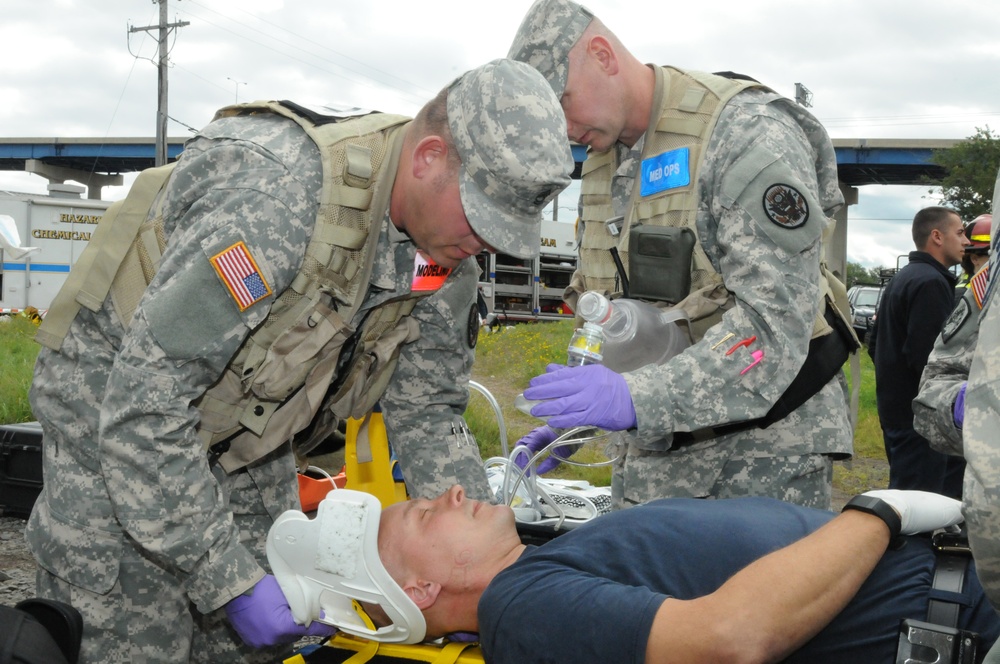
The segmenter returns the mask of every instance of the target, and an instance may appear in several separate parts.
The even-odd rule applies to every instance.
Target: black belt
[[[926,622],[909,619],[902,620],[895,662],[954,664],[973,664],[980,661],[980,638],[978,634],[957,627],[960,608],[971,603],[963,593],[965,579],[972,556],[965,533],[942,533],[935,534],[932,538],[935,555],[935,568],[928,606]]]
[[[934,535],[932,539],[936,560],[932,585],[931,598],[928,603],[927,622],[957,628],[960,607],[967,602],[963,593],[965,579],[971,558],[971,551],[964,533],[948,533],[942,532]]]

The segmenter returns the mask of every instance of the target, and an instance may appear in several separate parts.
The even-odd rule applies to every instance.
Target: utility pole
[[[168,23],[167,6],[167,0],[152,0],[153,4],[159,4],[159,21],[158,25],[139,27],[129,27],[129,33],[158,29],[158,96],[155,151],[155,165],[160,166],[167,163],[167,130],[168,84],[167,72],[168,56],[167,39],[172,29],[190,25],[187,21]]]
[[[234,103],[238,103],[238,92],[240,84],[245,86],[246,82],[236,80],[231,77],[227,77],[227,80],[232,81],[235,85],[236,90],[235,99]]]

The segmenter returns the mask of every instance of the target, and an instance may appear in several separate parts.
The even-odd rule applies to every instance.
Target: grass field
[[[525,388],[532,377],[543,371],[548,362],[565,363],[567,346],[573,329],[572,320],[553,323],[524,324],[488,334],[480,333],[472,379],[485,386],[503,407],[510,446],[537,424],[536,420],[512,408],[513,397]],[[858,424],[854,435],[855,455],[852,460],[834,463],[834,488],[850,495],[873,488],[884,488],[888,482],[888,470],[876,407],[874,372],[871,360],[866,352],[861,352]],[[479,442],[484,458],[496,454],[500,448],[496,419],[486,399],[473,395],[466,417]],[[564,464],[551,475],[560,477],[588,479],[592,484],[602,485],[610,482],[609,468],[586,468],[568,467]],[[844,368],[850,376],[849,362]]]
[[[509,447],[534,427],[538,421],[512,408],[514,397],[525,388],[532,377],[543,372],[548,363],[565,363],[566,347],[572,332],[572,320],[551,323],[525,324],[480,335],[472,380],[484,386],[501,406]],[[858,426],[855,433],[855,457],[851,461],[835,463],[834,488],[849,494],[887,486],[888,474],[875,402],[874,375],[870,358],[862,351]],[[0,424],[29,421],[33,419],[27,397],[38,346],[31,338],[36,328],[29,320],[16,318],[0,319]],[[474,391],[466,417],[478,441],[483,458],[499,455],[501,448],[501,435],[496,414],[488,399]],[[605,485],[610,481],[609,467],[581,467],[564,464],[553,474],[560,477],[585,479],[596,485]],[[573,457],[594,464],[603,460],[601,444],[595,443]]]
[[[32,338],[37,326],[27,318],[0,316],[0,424],[17,423],[34,420],[27,397],[31,381],[34,363],[39,347]]]

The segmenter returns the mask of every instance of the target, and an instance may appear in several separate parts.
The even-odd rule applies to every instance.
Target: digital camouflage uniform
[[[84,613],[85,635],[80,662],[175,661],[278,661],[278,650],[251,651],[232,630],[221,607],[256,584],[265,575],[264,537],[275,517],[299,505],[293,452],[287,443],[264,458],[228,475],[217,465],[210,467],[197,432],[199,413],[191,404],[218,379],[248,334],[265,320],[275,298],[296,276],[315,224],[323,171],[318,147],[295,122],[268,113],[217,119],[187,144],[163,198],[167,249],[126,333],[109,298],[97,312],[82,308],[58,351],[40,351],[31,392],[32,409],[44,426],[44,488],[27,527],[27,538],[39,565],[39,594],[71,603]],[[432,497],[458,482],[478,500],[491,497],[478,448],[450,435],[465,409],[475,341],[477,264],[471,257],[454,269],[438,291],[418,301],[410,316],[419,324],[419,338],[402,348],[396,369],[380,402],[387,429],[412,495]],[[506,106],[491,128],[467,115],[455,145],[472,142],[503,154],[492,158],[524,178],[514,184],[487,179],[504,196],[503,186],[547,188],[548,198],[510,204],[519,215],[531,216],[569,182],[572,160],[555,99]],[[410,293],[417,247],[386,218],[372,222],[379,235],[372,275],[354,326],[378,303]],[[243,241],[272,293],[242,311],[208,259]],[[483,134],[514,126],[527,128],[535,144],[553,154],[533,159],[533,172],[514,171],[510,139]],[[482,191],[470,203],[462,193],[466,214],[495,219]],[[560,184],[545,179],[559,158]],[[481,107],[486,97],[477,88],[472,105]],[[553,145],[565,145],[564,156]]]
[[[971,363],[966,393],[963,438],[964,453],[967,463],[963,490],[964,512],[978,574],[994,608],[1000,609],[1000,432],[1000,345],[994,342],[1000,337],[1000,309],[997,305],[996,277],[998,266],[997,235],[994,235],[989,263],[991,277],[979,324],[980,335],[991,342],[977,345]],[[1000,177],[994,195],[994,219],[1000,210]],[[995,661],[1000,661],[1000,653],[991,653]]]
[[[699,174],[701,198],[696,221],[698,239],[737,302],[696,344],[663,365],[647,367],[625,375],[636,410],[638,429],[615,476],[614,495],[630,505],[666,496],[708,496],[724,498],[748,495],[764,495],[818,508],[830,508],[832,468],[829,456],[847,457],[853,450],[844,379],[833,379],[799,409],[766,429],[753,428],[671,450],[671,434],[755,418],[765,414],[796,375],[805,358],[821,298],[818,291],[821,237],[843,200],[838,187],[835,156],[825,131],[812,117],[775,93],[748,89],[728,102],[708,143],[705,160]],[[769,219],[758,194],[760,181],[791,185],[809,201],[809,217],[802,226],[790,230]],[[612,189],[616,214],[623,214],[640,161],[641,140],[621,161]],[[743,350],[726,355],[736,342],[756,335],[755,347],[764,350],[764,360],[741,376],[740,372],[752,361]],[[739,161],[753,149],[755,155],[775,155],[778,159],[750,165]]]
[[[28,539],[41,565],[40,586],[47,596],[92,591],[84,606],[75,594],[71,602],[86,612],[88,630],[132,632],[143,628],[135,613],[147,615],[149,633],[134,638],[167,651],[146,653],[154,660],[189,649],[177,620],[191,621],[190,600],[218,631],[190,649],[192,660],[221,661],[217,647],[247,650],[216,609],[262,578],[264,540],[272,518],[299,506],[294,461],[289,445],[235,475],[211,477],[195,427],[199,414],[188,404],[214,382],[249,332],[267,316],[267,300],[240,313],[207,259],[237,242],[246,243],[275,293],[285,289],[296,274],[313,226],[321,173],[319,151],[296,124],[266,115],[258,119],[234,118],[216,121],[189,143],[170,183],[165,202],[169,250],[126,335],[109,302],[98,314],[82,310],[59,353],[41,350],[31,393],[33,410],[46,427],[45,476],[50,479],[28,526]],[[438,295],[420,301],[413,313],[421,325],[421,338],[403,350],[399,368],[382,402],[387,426],[412,491],[430,496],[459,481],[483,499],[489,494],[476,446],[456,447],[445,433],[464,410],[473,354],[468,341],[468,312],[475,303],[476,265],[470,259],[452,274]],[[371,284],[358,320],[375,304],[409,290],[416,247],[389,223],[383,223]],[[86,650],[99,641],[87,638],[84,661],[118,661],[114,652]],[[260,661],[272,661],[275,653],[260,652]],[[128,574],[125,565],[137,565],[142,571]]]
[[[979,334],[980,306],[973,288],[966,287],[955,309],[945,323],[922,373],[917,397],[913,400],[914,429],[929,442],[930,446],[939,452],[952,455],[963,456],[962,431],[954,422],[954,403],[962,384],[967,380]],[[989,269],[984,267],[975,277],[988,276]]]
[[[826,131],[808,112],[786,99],[761,88],[736,93],[725,105],[708,140],[700,171],[690,175],[700,188],[695,227],[698,240],[724,284],[729,307],[719,322],[695,337],[695,344],[664,364],[624,374],[636,410],[637,432],[623,435],[628,448],[615,469],[612,492],[618,507],[668,496],[725,497],[764,495],[819,508],[831,507],[832,458],[847,458],[853,450],[845,381],[840,373],[797,410],[765,429],[755,428],[702,439],[691,445],[673,446],[673,432],[696,432],[765,416],[792,381],[804,362],[823,298],[820,291],[821,240],[843,200],[838,184],[835,154]],[[510,56],[532,64],[543,73],[560,96],[568,78],[568,54],[592,19],[590,11],[568,0],[538,0],[528,11],[510,48]],[[641,171],[642,148],[649,131],[631,148],[617,143],[611,187],[612,215],[625,217],[634,180]],[[792,224],[783,224],[765,210],[763,193],[775,185],[797,190],[809,210]],[[753,336],[753,349],[763,350],[763,360],[744,372],[753,361],[748,348],[729,349]],[[650,129],[668,116],[657,108],[651,110]],[[588,273],[581,251],[581,271]]]

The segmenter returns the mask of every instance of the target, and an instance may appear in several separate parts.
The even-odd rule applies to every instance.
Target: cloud
[[[859,188],[859,204],[851,207],[848,213],[848,244],[847,255],[848,261],[859,263],[866,267],[896,267],[906,263],[905,256],[914,249],[911,233],[911,223],[914,215],[919,209],[940,203],[935,190],[925,186],[895,186],[867,185]]]
[[[807,3],[790,0],[702,0],[698,3],[638,5],[630,0],[584,0],[642,60],[711,71],[732,70],[750,74],[789,97],[800,82],[813,92],[813,112],[836,138],[963,138],[985,125],[1000,126],[1000,86],[990,85],[1000,67],[1000,11],[980,0],[953,0],[945,5],[936,0],[817,0]],[[421,4],[407,0],[371,0],[359,3],[292,0],[168,0],[169,21],[190,23],[170,32],[168,134],[180,137],[207,123],[218,108],[238,100],[286,98],[309,104],[341,103],[411,115],[450,80],[468,69],[505,54],[530,0],[496,3],[444,0]],[[145,0],[35,0],[6,3],[0,36],[0,133],[7,137],[102,136],[153,136],[157,109],[156,37],[138,28],[159,23],[158,6]],[[850,209],[848,259],[876,264],[909,250],[908,222],[917,208],[932,202],[902,188],[863,187],[860,204]],[[44,193],[46,182],[38,176],[0,172],[0,188]],[[121,198],[126,188],[107,188],[106,197]]]

